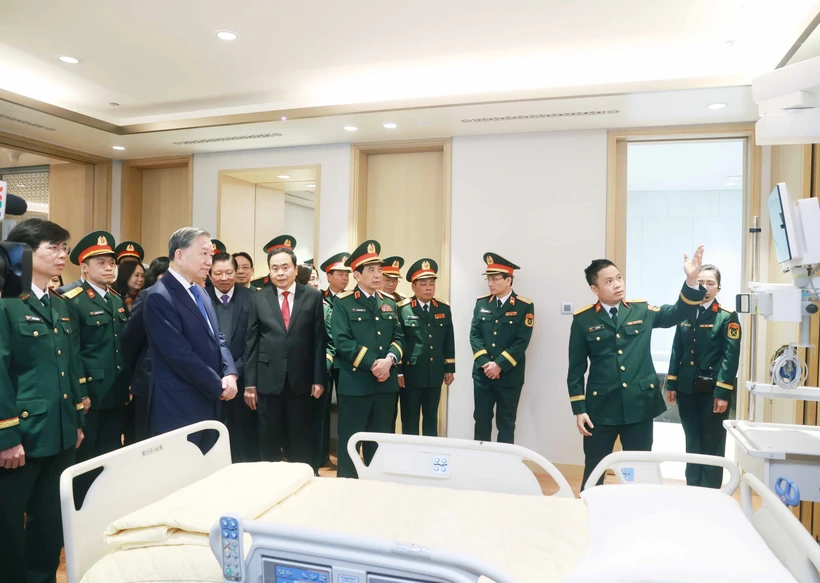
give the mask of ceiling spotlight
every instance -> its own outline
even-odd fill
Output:
[[[281,179],[288,179],[291,177],[288,175],[278,175],[278,178]]]
[[[309,188],[315,188],[316,185],[314,184],[307,184],[306,187]]]
[[[344,126],[344,130],[346,131],[353,132],[357,131],[357,127],[353,126]]]
[[[397,128],[397,124],[393,123],[386,123],[382,126],[386,129],[393,129]]]
[[[79,63],[79,59],[73,57],[67,56],[58,56],[58,59],[63,62],[69,64],[75,64]]]
[[[121,146],[112,146],[112,149],[117,150],[125,150],[125,147]]]
[[[707,106],[707,108],[711,110],[719,110],[724,108],[728,105],[725,103],[714,103]]]
[[[216,31],[216,35],[219,39],[227,41],[232,41],[238,39],[238,34],[231,31],[223,30],[225,31]]]
[[[287,119],[287,117],[286,116],[282,116],[281,119],[281,121],[286,121]]]

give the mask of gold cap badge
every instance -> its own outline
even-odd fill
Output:
[[[399,262],[400,261],[396,260],[392,262],[392,267],[397,268],[399,268],[400,267]]]
[[[105,246],[107,245],[107,241],[105,237],[106,236],[99,236],[97,242],[98,246]]]
[[[132,244],[128,244],[126,248],[127,251],[135,251],[135,249],[133,245]]]
[[[422,264],[422,269],[427,270],[431,269],[430,268],[430,264],[428,261],[424,261]]]
[[[375,250],[375,246],[373,243],[369,243],[367,249],[368,253],[372,253],[371,254],[376,252]]]
[[[493,257],[488,255],[486,259],[488,265],[489,265],[495,262],[494,261]]]
[[[291,241],[290,239],[286,239],[284,243],[285,246],[287,247],[291,247]]]

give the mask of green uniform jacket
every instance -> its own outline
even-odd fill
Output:
[[[333,368],[339,369],[338,365],[335,361],[336,349],[331,335],[332,331],[331,326],[331,320],[333,309],[337,296],[334,296],[331,291],[328,289],[322,291],[323,300],[323,304],[325,311],[325,316],[326,328],[328,336],[327,356],[328,362],[328,373]]]
[[[81,360],[92,409],[103,410],[124,406],[129,400],[128,386],[129,382],[124,370],[121,348],[121,334],[127,320],[127,315],[122,299],[117,295],[109,290],[105,300],[96,293],[88,282],[84,282],[82,287],[68,292],[65,296],[73,317],[79,323]]]
[[[22,444],[27,457],[34,458],[52,456],[77,444],[77,428],[84,426],[83,398],[87,396],[79,356],[76,322],[72,320],[65,301],[52,292],[50,296],[51,309],[47,310],[34,295],[21,299],[0,299],[0,451]]]
[[[445,302],[436,298],[432,299],[429,305],[429,313],[426,313],[414,297],[399,302],[399,312],[404,338],[404,358],[398,372],[404,375],[406,386],[427,388],[432,387],[440,387],[444,379],[444,373],[455,373],[455,354],[454,331],[450,306]]]
[[[478,298],[474,311],[471,328],[470,339],[474,359],[473,370],[473,378],[487,385],[503,387],[523,387],[525,376],[525,352],[530,341],[534,324],[534,303],[530,300],[513,292],[505,304],[499,310],[495,296],[489,295]],[[491,380],[485,375],[482,366],[494,360],[502,369],[499,379]]]
[[[675,335],[667,380],[667,390],[693,394],[693,382],[699,374],[714,378],[717,382],[713,397],[730,402],[738,371],[741,341],[741,330],[737,314],[722,307],[716,301],[695,321],[687,320],[678,325]]]
[[[394,366],[388,379],[380,383],[370,370],[374,362],[393,353],[399,363],[403,355],[403,337],[395,302],[384,296],[378,290],[375,294],[375,301],[371,303],[357,286],[354,290],[340,293],[335,299],[331,321],[331,333],[336,352],[334,364],[339,368],[339,379],[338,394],[348,396],[367,396],[379,393],[398,393],[397,375]]]
[[[669,328],[693,316],[705,293],[704,287],[696,290],[685,284],[676,304],[657,307],[647,304],[644,299],[621,303],[615,323],[599,302],[576,312],[572,323],[569,344],[569,369],[567,382],[573,414],[588,413],[593,424],[610,425],[630,424],[653,419],[666,409],[651,355],[651,331],[655,328]],[[589,372],[585,393],[583,380],[589,362]]]

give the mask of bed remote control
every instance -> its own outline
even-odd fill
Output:
[[[223,573],[223,580],[227,582],[238,583],[243,581],[244,573],[243,531],[241,518],[237,516],[227,515],[220,518],[221,550],[221,562]]]

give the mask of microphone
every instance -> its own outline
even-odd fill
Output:
[[[24,215],[27,211],[27,202],[23,199],[8,192],[7,184],[3,181],[0,181],[0,221],[2,221],[6,214],[15,216]]]

